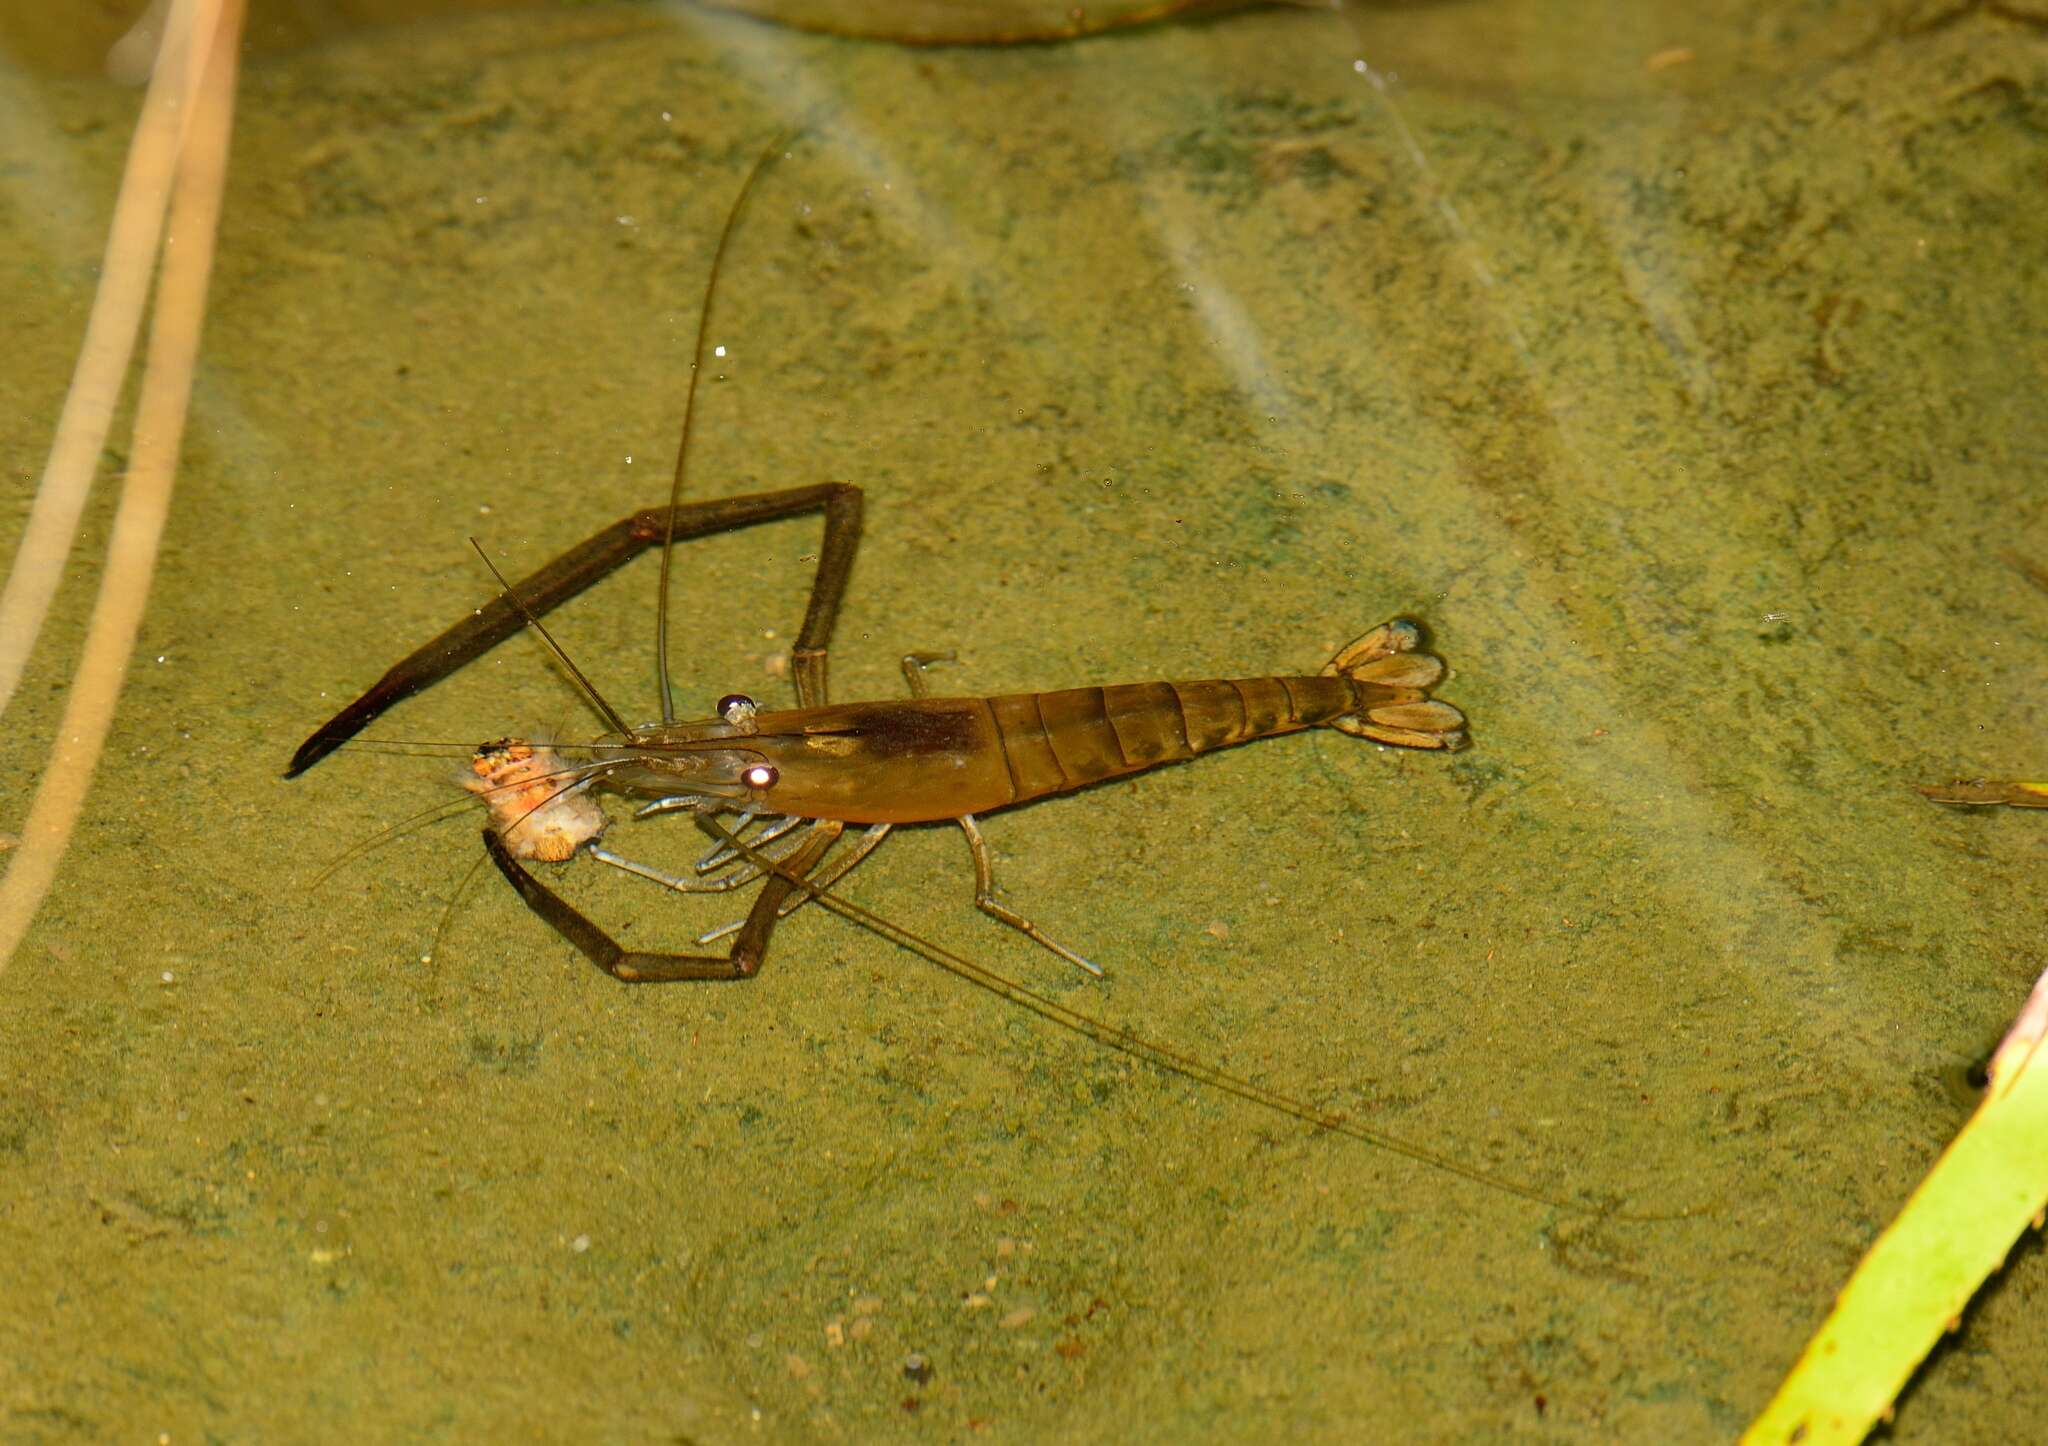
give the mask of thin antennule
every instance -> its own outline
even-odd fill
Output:
[[[611,765],[604,762],[592,762],[563,767],[531,777],[503,783],[465,780],[466,796],[458,801],[444,801],[420,810],[356,843],[322,867],[307,886],[317,889],[345,866],[416,831],[460,816],[481,807],[495,817],[509,811],[499,804],[500,797],[526,790],[530,796],[534,782],[555,785],[554,794],[560,794],[587,780],[602,776]],[[534,812],[549,807],[554,801],[552,794],[533,804],[500,831],[509,833]],[[472,746],[462,745],[463,753],[473,758],[476,751]]]
[[[520,614],[525,624],[535,631],[583,692],[618,734],[630,737],[633,730],[603,696],[530,610],[491,560],[476,538],[472,536],[468,539],[471,545],[499,585],[502,594]]]
[[[754,184],[772,161],[795,139],[796,131],[781,132],[754,162],[733,202],[720,233],[706,281],[687,388],[681,436],[670,494],[659,574],[655,646],[663,722],[674,722],[676,717],[669,668],[667,638],[676,510],[683,492],[696,396],[701,373],[715,288],[727,247]]]
[[[459,801],[446,801],[432,805],[390,825],[368,838],[355,843],[320,869],[307,886],[316,890],[343,867],[415,831],[469,812],[478,805],[474,800],[466,798]]]
[[[456,908],[483,864],[489,861],[491,855],[484,853],[475,860],[459,882],[440,918],[426,953],[421,956],[421,964],[431,964],[438,953],[440,944],[453,918]]]

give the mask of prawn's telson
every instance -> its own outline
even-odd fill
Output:
[[[588,794],[585,771],[568,765],[550,747],[507,738],[479,745],[470,761],[473,776],[462,780],[464,788],[484,799],[490,811],[490,826],[515,858],[547,862],[563,862],[602,832],[609,820]]]

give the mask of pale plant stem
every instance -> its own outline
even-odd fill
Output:
[[[172,186],[162,274],[140,388],[130,466],[113,524],[100,588],[57,734],[25,823],[21,844],[0,887],[0,969],[9,960],[52,882],[99,760],[142,621],[172,489],[202,327],[231,128],[243,0],[196,0],[174,9],[165,52],[185,54],[194,77]],[[186,22],[181,46],[179,20]]]
[[[0,600],[0,712],[4,712],[19,684],[61,578],[122,389],[154,269],[166,204],[191,114],[199,67],[191,63],[194,13],[207,0],[177,0],[141,110],[117,199],[89,320],[43,476]]]

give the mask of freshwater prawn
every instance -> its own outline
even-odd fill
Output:
[[[927,697],[924,670],[945,655],[913,654],[903,660],[910,698],[834,704],[827,699],[828,645],[858,543],[863,495],[856,485],[834,482],[702,502],[681,503],[692,414],[719,266],[754,183],[783,146],[779,141],[754,164],[729,211],[709,268],[670,502],[624,518],[534,572],[405,658],[303,742],[285,776],[302,774],[390,708],[531,625],[608,723],[605,734],[575,749],[504,737],[476,748],[466,785],[489,810],[481,837],[487,856],[528,907],[608,976],[625,983],[748,979],[760,970],[778,919],[813,900],[929,958],[953,974],[1099,1043],[1274,1111],[1502,1191],[1571,1212],[1595,1212],[1317,1108],[1085,1014],[984,968],[842,898],[832,887],[897,825],[950,821],[964,829],[975,869],[977,907],[1088,972],[1101,970],[995,899],[991,857],[975,820],[983,813],[1260,739],[1320,726],[1395,747],[1453,751],[1467,742],[1463,713],[1430,693],[1446,672],[1414,623],[1395,618],[1344,647],[1315,675],[1147,682],[984,697]],[[824,530],[806,613],[788,658],[798,706],[770,711],[745,694],[727,694],[709,718],[677,719],[668,672],[665,621],[675,543],[815,511]],[[630,725],[547,633],[540,617],[653,546],[662,550],[656,648],[663,717]],[[580,852],[683,892],[721,892],[758,879],[761,886],[744,920],[700,937],[735,936],[724,954],[629,950],[525,867],[567,861]],[[633,861],[607,847],[602,793],[642,800],[639,816],[684,811],[720,841],[692,875],[672,875]],[[861,830],[843,854],[826,863],[849,829]]]

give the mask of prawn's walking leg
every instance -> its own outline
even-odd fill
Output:
[[[1095,977],[1103,977],[1104,971],[1092,962],[1048,937],[1036,925],[994,900],[992,860],[985,841],[973,816],[967,815],[957,819],[968,840],[976,873],[976,906],[989,916],[1018,930],[1047,949]],[[901,662],[911,695],[919,699],[928,695],[923,671],[933,663],[955,660],[952,653],[920,652],[905,655]]]
[[[991,856],[973,815],[963,815],[956,820],[966,835],[973,859],[976,877],[976,906],[991,917],[1016,929],[1050,951],[1097,978],[1103,977],[1104,971],[1091,961],[1053,940],[1028,919],[1000,904],[994,899]]]
[[[717,876],[679,875],[628,859],[596,843],[587,846],[585,852],[595,860],[682,893],[724,893],[753,881],[802,848],[810,830],[788,837],[789,830],[776,830],[776,839],[758,839],[746,845],[745,862],[730,871]],[[738,921],[720,932],[720,937],[735,931],[741,925]],[[709,938],[699,937],[698,944],[710,942]],[[809,820],[795,820],[795,824],[806,824]],[[719,848],[729,851],[729,846],[722,843]]]
[[[859,537],[863,494],[851,484],[828,483],[773,492],[647,509],[622,520],[566,552],[394,665],[377,683],[308,738],[294,754],[285,776],[295,777],[339,747],[393,705],[444,678],[521,629],[529,617],[540,617],[671,535],[678,541],[814,511],[824,512],[825,531],[806,615],[791,653],[791,670],[801,706],[821,706],[825,701],[827,646]]]
[[[876,824],[868,827],[845,856],[837,860],[811,882],[811,886],[782,903],[778,917],[784,918],[819,893],[828,890],[871,854],[887,836],[892,826],[888,824]],[[695,942],[700,945],[707,945],[729,936],[742,929],[747,921],[736,920],[709,930],[698,936]],[[759,870],[749,866],[748,870],[737,878],[737,883],[749,881]],[[827,820],[812,823],[812,829],[827,826]],[[841,826],[831,821],[835,838]],[[645,869],[632,870],[653,877]]]

